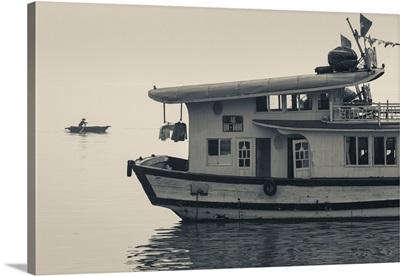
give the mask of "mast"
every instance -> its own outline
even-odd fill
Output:
[[[364,57],[365,53],[363,51],[359,42],[359,36],[357,30],[353,30],[353,29],[348,17],[346,19],[352,32],[357,44],[359,49],[361,53],[361,57]]]

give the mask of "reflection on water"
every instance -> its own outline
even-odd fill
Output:
[[[110,142],[109,135],[107,132],[103,133],[89,133],[83,132],[81,133],[67,133],[74,139],[77,146],[74,150],[79,152],[79,158],[78,160],[82,161],[86,160],[89,154],[94,154],[98,155],[102,153],[105,153],[107,149],[105,149],[101,146],[105,146],[105,144]],[[79,170],[82,171],[83,167]]]
[[[376,263],[399,262],[399,220],[389,221],[330,222],[274,223],[267,222],[257,223],[250,222],[212,223],[179,223],[168,229],[157,229],[155,234],[149,239],[148,244],[132,247],[128,252],[126,265],[133,271],[195,269],[235,268],[258,267],[338,264]]]

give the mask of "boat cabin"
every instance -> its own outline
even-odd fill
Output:
[[[284,178],[334,178],[369,177],[398,177],[399,167],[399,138],[400,104],[373,103],[369,83],[384,74],[384,68],[369,71],[309,75],[217,84],[185,86],[172,88],[154,89],[148,92],[150,97],[164,103],[186,103],[189,116],[189,171],[193,173]]]

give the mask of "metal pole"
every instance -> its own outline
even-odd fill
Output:
[[[163,103],[163,111],[164,123],[166,123],[166,116],[165,107],[165,103]]]
[[[389,119],[389,100],[387,100],[386,107],[386,119]]]
[[[180,105],[180,121],[182,121],[182,102]]]
[[[346,18],[347,21],[352,32],[357,44],[359,49],[361,53],[361,57],[364,57],[364,53],[359,42],[358,38],[358,34],[356,30],[354,31],[351,24],[349,20],[349,18]]]
[[[378,106],[378,124],[380,127],[381,123],[381,105],[379,101]]]

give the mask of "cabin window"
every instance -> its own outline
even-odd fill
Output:
[[[309,145],[307,141],[303,142],[297,142],[295,145],[295,165],[296,169],[307,168],[309,168]]]
[[[257,97],[256,100],[256,111],[259,112],[263,112],[268,111],[267,96],[263,96],[261,97]]]
[[[368,143],[368,137],[346,137],[346,164],[349,165],[367,165],[369,164]]]
[[[232,164],[231,151],[231,140],[229,139],[208,139],[208,150],[207,148],[208,152],[207,164],[210,165],[228,165]]]
[[[268,96],[269,100],[269,110],[272,111],[281,111],[282,109],[282,96],[278,95],[270,95],[272,96]]]
[[[310,94],[295,94],[293,95],[288,95],[287,104],[286,104],[288,112],[289,111],[295,111],[308,110],[312,110],[312,95]]]
[[[329,94],[327,93],[323,93],[318,96],[318,110],[329,110]]]
[[[393,165],[397,164],[396,143],[396,138],[394,137],[374,137],[374,165]]]
[[[251,153],[250,142],[248,141],[240,141],[239,144],[238,154],[239,156],[239,167],[250,167],[251,163]]]
[[[256,99],[256,110],[257,112],[276,111],[281,111],[282,109],[282,97],[279,95],[272,95],[268,96],[258,97]]]

